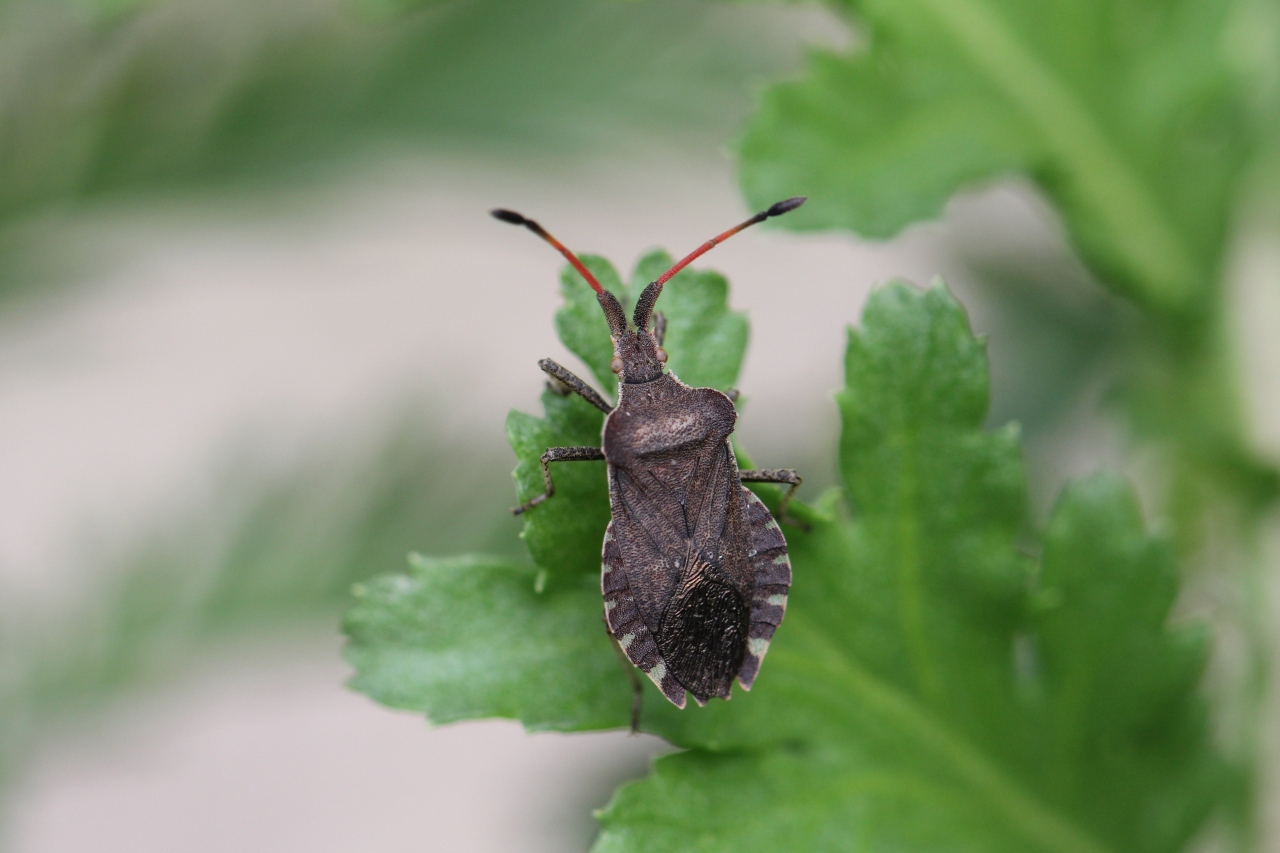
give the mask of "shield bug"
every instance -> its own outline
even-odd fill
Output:
[[[778,203],[701,245],[647,286],[637,301],[630,329],[622,305],[567,248],[534,221],[507,209],[491,211],[498,220],[526,227],[558,250],[592,287],[606,319],[614,347],[611,368],[619,377],[617,406],[612,406],[583,380],[549,358],[538,362],[543,371],[605,413],[601,447],[552,447],[540,457],[545,491],[512,511],[518,514],[532,509],[555,494],[549,464],[577,460],[606,460],[612,519],[605,532],[602,557],[602,584],[606,628],[628,660],[644,672],[676,707],[685,707],[687,690],[701,706],[711,697],[730,698],[732,680],[750,690],[774,632],[783,618],[791,577],[787,546],[779,525],[760,500],[742,482],[770,482],[790,485],[780,504],[782,516],[801,479],[794,470],[739,470],[730,440],[737,416],[733,400],[716,389],[690,387],[665,368],[665,318],[653,310],[666,282],[695,259],[744,228],[796,209],[805,199],[793,198]]]

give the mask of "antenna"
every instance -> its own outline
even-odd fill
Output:
[[[799,207],[806,201],[806,197],[793,197],[777,203],[740,224],[712,238],[673,266],[659,277],[655,283],[660,287],[672,277],[694,260],[714,247],[746,228],[770,218],[784,214]]]
[[[637,303],[633,319],[638,330],[647,328],[652,310],[664,284],[693,261],[717,245],[743,230],[766,219],[784,214],[798,208],[806,201],[806,197],[794,197],[776,203],[742,223],[712,238],[671,267],[645,289]]]
[[[496,219],[511,224],[524,226],[547,242],[564,256],[574,268],[578,271],[597,294],[605,293],[603,287],[577,256],[544,229],[537,222],[511,210],[501,209],[493,209],[490,214]]]

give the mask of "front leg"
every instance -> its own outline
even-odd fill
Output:
[[[558,447],[549,449],[540,457],[540,464],[546,491],[525,502],[518,507],[512,509],[513,514],[518,515],[552,497],[554,493],[554,486],[549,469],[550,462],[569,461],[590,461],[601,460],[605,458],[602,449],[594,447]]]
[[[788,505],[802,482],[802,479],[794,469],[759,469],[757,470],[742,470],[738,472],[741,482],[758,482],[782,484],[789,484],[790,488],[784,494],[779,507],[779,518],[808,530],[808,525],[790,517],[787,512]]]
[[[539,367],[551,377],[581,396],[594,406],[606,414],[610,413],[613,407],[608,404],[599,393],[584,381],[570,371],[549,358],[544,358],[538,362]]]

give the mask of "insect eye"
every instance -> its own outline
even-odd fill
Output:
[[[664,348],[659,347],[657,350],[657,358],[659,362],[665,364],[668,359],[668,355]]]
[[[610,363],[610,370],[616,374],[621,374],[623,370],[623,363],[620,357],[614,356]]]

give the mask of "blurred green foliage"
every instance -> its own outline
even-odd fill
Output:
[[[104,13],[87,4],[12,2],[0,9],[0,33],[8,57],[1,70],[0,118],[9,129],[0,148],[0,223],[48,204],[139,191],[181,191],[200,186],[323,177],[325,164],[432,146],[531,157],[587,152],[644,131],[674,134],[670,142],[725,135],[747,107],[744,77],[778,71],[794,48],[767,37],[763,23],[735,25],[720,11],[678,2],[600,3],[593,0],[435,0],[394,15],[358,14],[365,4],[320,0],[269,3],[156,0]]]
[[[815,53],[802,80],[770,90],[740,146],[747,193],[758,205],[787,187],[816,194],[789,227],[846,227],[871,236],[889,236],[915,220],[935,216],[960,187],[995,176],[1026,173],[1048,193],[1081,253],[1116,289],[1168,314],[1198,311],[1217,280],[1236,180],[1252,148],[1249,119],[1225,34],[1234,6],[1220,0],[1162,3],[1057,1],[1035,4],[981,0],[954,2],[873,2],[842,4],[866,27],[868,47],[853,54]]]
[[[1094,336],[1094,374],[1107,377],[1113,401],[1140,447],[1159,461],[1145,485],[1178,544],[1184,571],[1216,573],[1237,591],[1215,618],[1247,638],[1244,658],[1226,665],[1233,675],[1217,681],[1223,728],[1242,764],[1260,761],[1260,715],[1272,645],[1261,588],[1260,535],[1280,495],[1280,474],[1250,444],[1241,395],[1240,345],[1233,337],[1232,301],[1260,284],[1233,281],[1234,259],[1258,220],[1274,240],[1280,105],[1280,10],[1266,0],[1061,0],[1029,6],[997,0],[892,3],[832,2],[862,37],[856,51],[815,53],[803,77],[768,89],[739,144],[744,188],[755,199],[769,198],[777,185],[824,194],[825,204],[808,206],[785,227],[847,228],[878,237],[934,215],[959,191],[1013,175],[1032,182],[1060,218],[1073,248],[1094,280],[1132,304],[1110,306],[1071,336],[1078,346]],[[1022,265],[1023,293],[1011,303],[1042,304],[1054,281]],[[1019,265],[997,260],[995,281],[1005,303],[1016,290]],[[1070,312],[1051,314],[1058,336],[1069,330]]]
[[[962,190],[1013,177],[1030,182],[1051,206],[1092,280],[1131,303],[1107,308],[1077,333],[1093,329],[1098,350],[1073,364],[1107,380],[1114,405],[1139,447],[1158,461],[1144,484],[1177,543],[1185,572],[1217,574],[1236,591],[1215,618],[1246,636],[1244,659],[1231,661],[1217,697],[1226,735],[1243,764],[1261,760],[1260,717],[1271,652],[1260,560],[1262,532],[1280,497],[1280,472],[1250,444],[1232,302],[1259,284],[1233,280],[1242,237],[1261,232],[1274,241],[1280,168],[1280,10],[1268,0],[1055,0],[1031,5],[994,0],[896,2],[837,0],[831,3],[861,35],[856,50],[814,52],[802,77],[768,88],[738,145],[743,186],[754,201],[807,190],[821,198],[782,223],[791,228],[844,228],[869,236],[887,236],[912,223],[939,215],[946,201]],[[1023,267],[1023,293],[1046,293],[1046,276]],[[1058,335],[1068,330],[1069,313],[1053,312]],[[1016,264],[1001,263],[1006,298]]]
[[[1280,22],[1272,5],[1242,0],[1055,0],[1030,6],[1002,0],[834,3],[866,41],[853,52],[815,51],[802,78],[769,88],[738,145],[745,191],[755,204],[798,191],[816,198],[783,225],[793,228],[846,228],[871,237],[888,237],[911,223],[939,215],[945,202],[960,190],[1001,178],[1024,175],[1051,201],[1078,253],[1097,281],[1141,306],[1145,323],[1134,327],[1122,395],[1138,435],[1170,444],[1178,528],[1189,539],[1207,505],[1224,496],[1250,512],[1269,507],[1280,494],[1280,475],[1247,447],[1225,316],[1231,224],[1253,192],[1245,181],[1275,149],[1275,53],[1280,50]]]
[[[0,11],[0,254],[0,295],[54,282],[56,274],[38,275],[39,268],[68,253],[60,230],[33,230],[31,225],[116,201],[242,199],[265,191],[349,179],[352,173],[390,159],[426,153],[561,165],[570,157],[655,146],[711,148],[728,135],[750,107],[747,80],[778,73],[797,62],[797,38],[773,17],[669,0],[618,3],[593,0],[437,0],[390,5],[341,0],[151,0],[138,2],[11,0]]]
[[[679,714],[647,690],[646,725],[689,751],[661,760],[652,777],[622,790],[607,811],[599,849],[923,849],[1176,850],[1226,808],[1250,841],[1253,762],[1268,652],[1258,590],[1257,538],[1280,490],[1277,472],[1248,445],[1227,310],[1233,245],[1246,216],[1280,218],[1280,16],[1272,0],[840,0],[854,45],[814,51],[801,75],[766,89],[737,146],[746,195],[759,204],[806,191],[812,200],[783,224],[885,237],[940,212],[955,193],[1012,177],[1030,182],[1055,210],[1087,274],[1001,249],[973,265],[984,294],[1010,319],[995,425],[1016,413],[1029,429],[1052,429],[1076,389],[1105,374],[1134,437],[1162,461],[1149,490],[1177,548],[1143,531],[1133,496],[1114,477],[1093,478],[1066,490],[1042,535],[1027,517],[1015,430],[985,431],[987,365],[957,306],[942,291],[882,290],[850,342],[840,463],[846,491],[802,512],[815,533],[790,532],[797,579],[790,612],[754,694]],[[574,155],[646,145],[706,147],[730,135],[749,105],[745,82],[791,73],[792,35],[749,6],[589,0],[234,0],[9,0],[0,18],[0,295],[52,281],[22,254],[63,256],[68,248],[31,225],[110,200],[247,194],[332,180],[380,157],[420,153],[514,158],[532,168]],[[387,704],[425,711],[437,721],[493,715],[521,718],[530,728],[583,729],[624,724],[629,688],[600,627],[595,565],[606,515],[601,465],[563,466],[558,497],[525,519],[533,568],[514,561],[501,484],[487,480],[469,503],[438,484],[498,468],[426,429],[392,438],[385,455],[321,476],[331,457],[272,485],[257,479],[225,484],[226,505],[163,521],[153,544],[100,563],[105,583],[62,619],[6,612],[0,698],[0,769],[12,770],[48,722],[173,672],[228,629],[265,631],[331,618],[350,583],[396,564],[406,550],[496,552],[496,557],[415,558],[410,574],[364,582],[348,622],[359,687]],[[1243,732],[1223,727],[1227,758],[1206,743],[1207,709],[1195,698],[1206,646],[1202,631],[1166,625],[1179,568],[1226,575],[1241,611],[1215,616],[1241,623],[1249,641],[1246,677],[1225,681],[1212,710],[1243,703]],[[723,388],[735,378],[747,332],[714,273],[684,273],[666,296],[673,366],[682,377]],[[536,454],[552,443],[593,443],[601,416],[579,400],[547,394],[543,419],[512,413],[521,497],[535,489]],[[558,331],[610,389],[607,342],[585,285],[568,275]],[[1097,283],[1109,294],[1083,302],[1056,298]]]
[[[590,0],[444,0],[393,2],[349,0],[8,0],[0,9],[0,297],[62,286],[78,249],[62,224],[119,202],[201,205],[334,181],[393,157],[432,154],[562,165],[568,157],[656,145],[710,147],[728,135],[750,105],[744,80],[790,68],[798,58],[796,37],[774,17],[676,2],[601,3]],[[172,677],[212,643],[235,631],[291,631],[308,624],[332,624],[353,581],[398,565],[410,549],[510,551],[513,522],[497,511],[508,503],[502,465],[478,464],[490,449],[442,436],[433,418],[415,415],[409,427],[385,440],[351,436],[353,447],[327,451],[277,481],[255,476],[253,462],[232,462],[213,503],[142,524],[133,550],[86,553],[84,597],[49,612],[30,610],[14,595],[4,608],[0,665],[0,775],[10,775],[51,723],[95,709],[120,690]],[[361,460],[337,471],[332,463],[346,452]],[[464,499],[446,483],[470,483]]]

